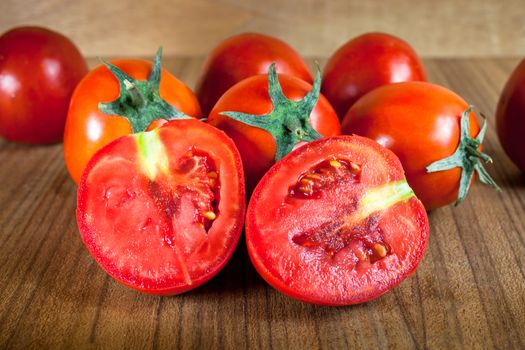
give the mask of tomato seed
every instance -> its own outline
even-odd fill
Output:
[[[307,178],[303,178],[300,180],[301,184],[302,184],[306,186],[313,186],[315,184],[313,180]]]
[[[300,191],[304,194],[309,195],[313,193],[313,189],[311,187],[307,186],[300,186],[299,188],[299,192]]]
[[[207,219],[211,221],[216,219],[216,214],[212,211],[209,211],[205,212],[203,216]]]
[[[387,255],[387,251],[386,247],[382,244],[378,243],[374,243],[372,247],[372,248],[376,254],[382,258],[383,258]]]
[[[335,167],[333,168],[337,168],[341,167],[341,163],[338,161],[334,159],[329,161],[330,166]]]
[[[353,162],[349,162],[349,167],[350,165],[351,171],[352,169],[354,173],[357,173],[361,171],[361,167]]]
[[[360,248],[359,247],[355,253],[357,257],[360,261],[363,261],[367,260],[368,256],[363,249]]]
[[[310,173],[305,175],[305,178],[315,180],[321,180],[322,178],[321,176],[313,173]]]

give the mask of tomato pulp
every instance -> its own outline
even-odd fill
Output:
[[[311,142],[293,151],[273,166],[257,186],[249,203],[246,220],[246,238],[249,255],[257,270],[267,282],[286,295],[306,302],[328,305],[345,305],[359,303],[374,299],[397,285],[413,272],[423,257],[429,234],[428,220],[425,209],[406,182],[401,164],[393,153],[369,139],[357,136],[337,136]]]
[[[244,181],[240,157],[232,141],[222,132],[197,120],[176,120],[152,131],[130,135],[118,139],[96,153],[84,171],[78,190],[77,214],[78,224],[83,241],[94,258],[104,270],[117,280],[132,288],[151,294],[168,295],[181,293],[199,286],[217,273],[227,262],[236,246],[242,230],[245,207]]]

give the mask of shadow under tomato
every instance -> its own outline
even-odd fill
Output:
[[[235,250],[232,256],[223,269],[215,276],[203,285],[187,293],[195,296],[204,295],[210,296],[215,295],[219,296],[225,294],[242,294],[253,288],[260,288],[265,286],[265,282],[260,277],[251,263],[247,250],[245,242],[245,237],[243,233]]]

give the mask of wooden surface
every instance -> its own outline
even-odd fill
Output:
[[[525,179],[504,155],[495,134],[493,113],[499,92],[517,60],[513,59],[425,60],[430,80],[452,88],[488,116],[490,127],[485,144],[485,151],[493,156],[496,164],[487,168],[503,189],[500,194],[478,184],[474,186],[467,200],[457,208],[447,207],[430,213],[431,235],[426,254],[416,273],[391,292],[372,302],[352,307],[318,307],[297,302],[276,292],[261,279],[250,264],[242,241],[232,259],[221,273],[201,288],[180,296],[162,298],[143,295],[124,287],[107,276],[92,259],[81,242],[75,220],[76,188],[69,178],[63,162],[61,145],[45,147],[26,147],[0,141],[0,348],[26,349],[31,348],[203,348],[287,348],[380,348],[418,349],[484,348],[525,348]],[[166,67],[191,85],[196,81],[201,60],[185,59],[166,59]]]
[[[311,0],[181,0],[74,0],[0,0],[0,33],[16,25],[29,24],[43,25],[59,30],[73,39],[85,55],[152,55],[158,46],[163,45],[167,54],[182,56],[206,55],[221,39],[246,31],[258,31],[279,37],[287,41],[305,56],[329,56],[338,47],[349,39],[367,31],[385,31],[399,36],[411,43],[423,57],[519,56],[525,54],[525,2],[521,0],[438,0],[331,0],[327,1]]]

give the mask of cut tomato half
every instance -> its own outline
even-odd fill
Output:
[[[163,295],[177,294],[195,288],[210,279],[225,265],[237,245],[242,229],[245,207],[245,194],[243,172],[239,153],[234,144],[223,132],[197,120],[177,120],[155,130],[122,137],[102,149],[91,159],[82,176],[78,191],[77,215],[79,228],[83,241],[99,265],[114,278],[130,287],[147,293]]]
[[[357,136],[338,136],[314,141],[296,149],[273,166],[262,179],[256,188],[249,203],[246,220],[246,238],[249,255],[257,270],[267,282],[284,294],[306,302],[327,305],[346,305],[369,301],[390,290],[413,272],[423,257],[429,234],[428,220],[425,209],[406,182],[400,161],[393,153],[372,140]]]

